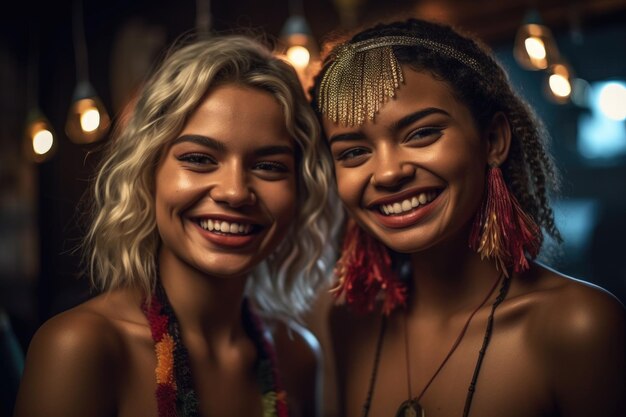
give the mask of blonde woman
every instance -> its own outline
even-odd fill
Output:
[[[31,343],[16,408],[16,416],[308,416],[320,411],[316,399],[317,356],[312,344],[291,322],[305,311],[327,276],[322,259],[324,239],[330,228],[329,212],[325,211],[330,167],[319,154],[317,123],[293,70],[256,41],[234,35],[190,42],[173,50],[143,88],[129,121],[110,144],[95,179],[93,195],[93,223],[85,240],[93,282],[104,293],[49,320],[39,329]]]

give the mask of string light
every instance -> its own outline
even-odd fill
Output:
[[[73,18],[74,44],[76,59],[76,69],[78,81],[73,94],[72,102],[66,121],[65,130],[70,140],[78,144],[88,144],[101,140],[109,130],[110,121],[107,111],[88,79],[88,67],[86,41],[84,32],[83,13],[81,0],[75,0]]]
[[[286,53],[287,59],[291,62],[294,67],[298,69],[303,69],[307,67],[310,61],[310,54],[309,50],[305,47],[300,45],[294,45],[289,47]]]
[[[36,108],[30,111],[27,121],[23,143],[24,147],[23,151],[28,159],[34,162],[41,163],[51,158],[55,153],[57,145],[56,136],[52,127],[47,118],[43,115],[39,109]]]
[[[39,62],[38,33],[35,29],[35,23],[31,21],[30,40],[30,44],[26,98],[29,111],[27,115],[23,138],[23,150],[24,154],[28,160],[39,163],[43,162],[49,159],[54,155],[57,145],[56,136],[50,123],[38,106],[38,78],[39,74],[38,69]]]
[[[519,65],[528,70],[541,70],[546,69],[559,59],[559,52],[552,34],[549,28],[542,24],[539,12],[533,9],[526,14],[522,26],[518,29],[515,40],[514,49],[514,55]]]
[[[72,104],[68,113],[65,130],[69,138],[74,142],[78,144],[86,144],[96,142],[104,137],[108,130],[110,124],[110,120],[105,108],[89,82],[85,81],[78,83],[73,95]]]
[[[561,104],[568,102],[573,90],[573,75],[569,66],[566,63],[563,62],[554,64],[548,69],[546,79],[546,91],[549,99],[554,102]]]
[[[302,0],[290,0],[290,14],[282,29],[278,48],[277,55],[283,58],[293,66],[296,71],[306,92],[311,81],[314,71],[317,67],[316,64],[319,59],[319,51],[311,30],[304,16]]]

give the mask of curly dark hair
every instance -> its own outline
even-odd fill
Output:
[[[523,208],[543,230],[557,242],[561,242],[561,236],[555,224],[553,211],[549,202],[549,195],[559,189],[559,176],[547,146],[549,137],[545,128],[528,104],[514,91],[507,75],[490,50],[477,39],[447,25],[412,18],[407,20],[373,26],[354,35],[347,43],[353,43],[385,36],[407,36],[424,39],[452,47],[457,51],[477,61],[481,70],[477,71],[456,59],[423,46],[393,46],[394,53],[399,63],[418,71],[427,71],[437,78],[448,83],[456,97],[469,108],[480,130],[486,129],[496,113],[501,112],[507,117],[511,128],[512,140],[508,157],[501,167],[506,182]],[[313,106],[321,119],[318,103],[320,84],[325,72],[334,59],[334,52],[342,45],[338,45],[326,55],[322,69],[315,79],[310,91]]]

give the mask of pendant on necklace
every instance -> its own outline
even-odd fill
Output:
[[[416,397],[405,401],[400,405],[396,413],[396,417],[425,417],[425,411],[418,402]]]

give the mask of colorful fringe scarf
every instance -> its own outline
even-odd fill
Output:
[[[151,300],[142,304],[142,309],[148,320],[155,346],[157,365],[155,372],[157,385],[156,394],[159,417],[190,417],[199,416],[199,404],[193,385],[187,350],[182,341],[178,322],[163,288],[159,282]],[[243,320],[245,329],[255,344],[258,354],[256,366],[257,376],[262,395],[263,417],[288,417],[285,391],[281,387],[279,374],[277,370],[275,353],[272,345],[264,335],[264,327],[261,321],[251,310],[247,300],[243,302]]]

